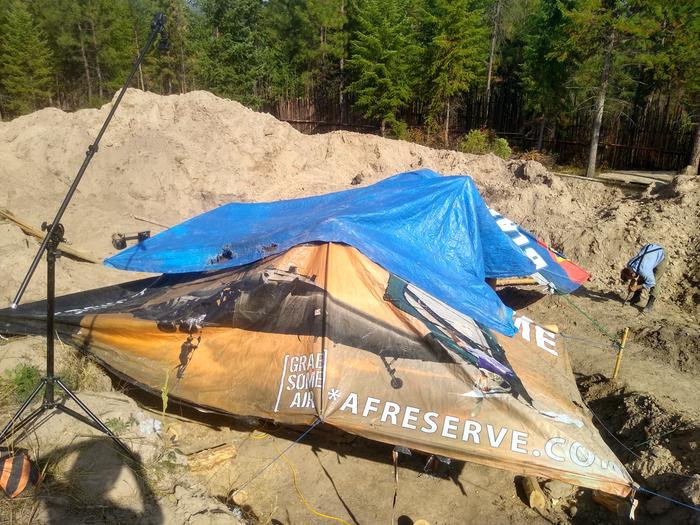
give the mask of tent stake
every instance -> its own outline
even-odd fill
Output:
[[[618,375],[624,351],[625,346],[629,331],[629,327],[625,327],[623,335],[620,343],[620,347],[618,351],[613,373],[612,379],[616,379]]]

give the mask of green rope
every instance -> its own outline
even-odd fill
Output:
[[[578,311],[592,323],[596,328],[600,332],[607,337],[610,341],[616,345],[619,345],[619,342],[617,338],[610,335],[608,331],[599,323],[586,312],[581,308],[574,303],[568,296],[560,292],[554,292],[558,295],[562,296],[566,300]]]

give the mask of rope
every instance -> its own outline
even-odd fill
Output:
[[[272,442],[277,453],[276,457],[242,486],[233,493],[234,495],[240,491],[255,479],[280,458],[284,460],[290,469],[293,477],[293,483],[299,499],[305,505],[308,510],[317,516],[343,523],[345,525],[352,525],[344,519],[330,515],[325,514],[318,511],[306,500],[298,485],[297,473],[293,463],[285,455],[290,448],[301,441],[314,427],[321,423],[321,419],[317,419],[300,437],[288,446],[280,453],[276,443]],[[256,429],[250,435],[251,439],[258,440],[263,440],[272,437],[267,433]]]
[[[652,441],[660,438],[675,432],[680,429],[683,429],[680,431],[686,431],[692,429],[692,427],[688,427],[684,429],[681,428],[686,425],[694,425],[696,422],[695,418],[689,422],[680,424],[671,430],[658,434],[654,435],[648,439],[644,441],[634,445],[635,449]]]
[[[298,485],[298,481],[296,469],[290,459],[283,455],[282,457],[288,466],[292,474],[294,486],[299,499],[306,507],[309,511],[318,516],[327,519],[339,522],[345,525],[353,525],[341,518],[319,512],[305,498]],[[277,447],[275,443],[275,448],[277,451]]]
[[[693,506],[663,495],[644,488],[640,486],[638,489],[640,491],[651,495],[656,496],[671,502],[677,505],[687,508],[696,512],[700,512],[700,507]]]
[[[589,339],[576,337],[567,335],[563,333],[559,333],[560,336],[565,339],[576,342],[580,342],[585,343],[589,346],[601,349],[606,350],[614,349],[614,345],[602,345],[595,341]]]
[[[600,332],[604,335],[613,343],[617,345],[618,341],[616,337],[611,336],[605,328],[586,312],[581,308],[574,303],[568,296],[560,292],[555,292],[556,294],[561,296],[573,307],[578,311],[592,323],[596,328]]]
[[[298,437],[295,441],[290,444],[280,453],[274,458],[264,467],[260,470],[251,478],[245,483],[235,491],[233,492],[232,496],[237,494],[247,486],[264,472],[290,449],[299,442],[318,425],[322,422],[318,419],[311,424],[307,430]],[[263,439],[261,438],[254,438],[255,439]]]
[[[601,420],[588,404],[584,400],[584,404],[593,415],[598,422],[615,441],[636,458],[641,459],[641,456],[631,449],[626,445],[609,429],[607,427]]]
[[[396,522],[395,516],[399,485],[398,460],[398,451],[395,447],[392,451],[392,456],[394,471],[394,492],[392,504],[392,523]]]

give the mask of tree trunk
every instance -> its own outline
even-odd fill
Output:
[[[689,164],[685,170],[685,174],[692,175],[698,175],[698,172],[700,160],[700,121],[697,126],[693,145],[693,149],[690,158]]]
[[[500,12],[502,0],[496,0],[496,10],[494,18],[490,51],[488,66],[486,92],[484,126],[488,127],[489,110],[491,91],[491,83],[493,66],[496,47],[498,27],[500,19]]]
[[[345,107],[344,92],[344,58],[341,56],[340,60],[339,93],[340,119],[341,123],[344,124],[346,123]]]
[[[82,27],[79,22],[77,25],[79,33],[80,41],[80,45],[81,55],[83,62],[86,77],[88,92],[88,102],[92,100],[93,94],[92,82],[91,79],[89,66],[85,49]]]
[[[346,123],[345,101],[344,92],[344,57],[341,56],[339,65],[340,69],[339,82],[339,93],[340,115],[340,119],[342,124]],[[344,19],[345,13],[345,3],[343,0],[340,5],[340,11]]]
[[[139,87],[143,91],[145,91],[142,67],[141,63],[139,63],[138,72]],[[136,60],[140,54],[140,49],[137,30],[134,28],[134,32],[136,51]]]
[[[381,121],[380,128],[380,132],[382,137],[385,137],[386,119],[382,119]]]
[[[449,144],[449,132],[450,110],[450,100],[448,97],[447,102],[445,119],[444,134],[444,144],[446,148]]]
[[[591,142],[586,176],[591,177],[595,176],[595,172],[598,146],[608,85],[611,67],[612,55],[614,48],[616,36],[614,29],[610,34],[605,51],[605,55],[600,87],[597,95]]]
[[[183,94],[187,92],[186,71],[185,63],[184,42],[184,37],[180,41],[180,50],[181,58],[180,56],[181,68],[181,76],[182,76],[180,84],[180,93]]]
[[[545,127],[545,124],[546,120],[544,116],[541,116],[540,119],[538,136],[537,143],[536,147],[537,151],[542,151],[543,143],[543,139]]]
[[[90,19],[90,23],[95,56],[96,73],[98,82],[98,92],[100,99],[104,98],[103,86],[103,82],[99,60],[98,43],[97,43],[95,27],[93,19]]]

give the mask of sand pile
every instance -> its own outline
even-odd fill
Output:
[[[371,183],[401,171],[425,167],[447,174],[467,173],[474,178],[489,204],[537,233],[593,273],[593,284],[613,286],[620,267],[645,241],[663,242],[671,254],[666,297],[696,316],[699,311],[697,285],[700,280],[700,262],[689,268],[687,256],[696,253],[700,235],[700,182],[687,178],[657,193],[628,195],[620,189],[553,176],[536,162],[506,162],[492,155],[477,156],[432,149],[406,142],[346,132],[307,136],[267,114],[256,113],[238,104],[203,91],[165,97],[129,89],[63,221],[74,246],[101,258],[112,254],[111,233],[161,229],[133,218],[138,217],[169,225],[227,202],[272,200],[323,193]],[[36,225],[51,219],[110,107],[69,113],[49,108],[0,125],[0,205]],[[8,224],[0,225],[0,252],[7,274],[0,287],[0,301],[10,300],[37,246]],[[62,261],[59,293],[103,284],[130,279],[134,276],[104,269],[86,271],[85,265]],[[27,296],[42,297],[43,276],[37,276]]]

